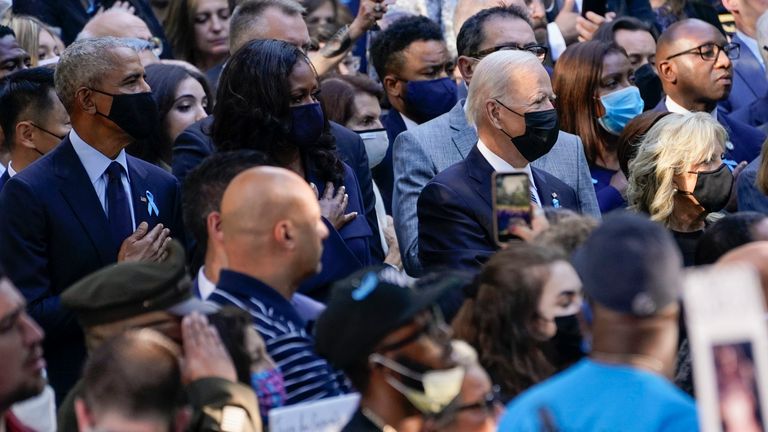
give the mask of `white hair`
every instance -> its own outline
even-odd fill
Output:
[[[527,74],[532,71],[543,68],[539,59],[529,52],[517,50],[505,50],[493,53],[482,59],[477,66],[474,72],[470,83],[466,105],[466,113],[469,123],[477,125],[485,111],[486,101],[496,99],[506,104],[519,76]]]

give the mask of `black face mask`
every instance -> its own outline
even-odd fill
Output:
[[[711,171],[691,172],[689,173],[697,173],[697,181],[693,192],[677,190],[680,194],[693,196],[708,213],[716,212],[724,208],[727,204],[730,198],[734,179],[732,174],[725,164],[721,164],[717,169]]]
[[[159,130],[159,114],[158,109],[151,92],[138,93],[132,94],[111,94],[95,89],[90,89],[96,92],[112,97],[112,104],[109,114],[105,115],[97,110],[96,113],[108,119],[114,123],[126,133],[136,140],[148,138],[154,133]]]
[[[522,115],[512,110],[497,100],[498,103],[511,112],[524,118],[526,127],[523,135],[513,137],[501,128],[500,130],[507,135],[523,157],[529,162],[533,162],[549,152],[556,143],[559,132],[559,124],[556,110],[554,109],[532,112],[527,112]]]
[[[635,80],[635,84],[640,91],[641,96],[644,102],[645,110],[651,109],[659,103],[662,97],[663,93],[660,79],[650,64],[645,64],[639,68],[634,72]]]

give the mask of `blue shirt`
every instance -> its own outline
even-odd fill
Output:
[[[84,168],[94,188],[105,214],[108,215],[108,203],[106,198],[108,179],[106,171],[113,160],[109,158],[84,141],[76,132],[73,127],[70,132],[69,137],[75,152]],[[114,160],[122,166],[123,170],[121,177],[123,187],[128,198],[131,218],[134,230],[136,226],[131,189],[125,150],[123,148]]]
[[[223,305],[233,305],[250,313],[256,329],[264,340],[267,351],[283,374],[286,393],[286,405],[341,395],[348,391],[342,374],[336,371],[321,357],[314,350],[314,338],[305,330],[306,324],[291,303],[275,290],[257,279],[237,272],[221,270],[219,284],[207,300]]]
[[[504,432],[514,431],[539,432],[546,429],[541,426],[541,417],[549,417],[555,430],[563,432],[576,431],[613,432],[637,432],[680,431],[693,432],[699,429],[695,404],[692,398],[677,388],[662,376],[629,366],[604,364],[584,359],[569,369],[529,389],[511,402],[501,420],[498,430]]]
[[[617,171],[601,167],[594,165],[590,165],[589,167],[599,207],[602,214],[608,213],[613,210],[626,207],[626,202],[620,192],[612,186],[610,184],[611,179]]]

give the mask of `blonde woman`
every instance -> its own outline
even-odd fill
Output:
[[[659,120],[648,132],[640,144],[637,155],[629,166],[630,175],[627,196],[630,208],[648,214],[652,220],[662,223],[673,233],[683,254],[686,265],[692,265],[696,244],[705,227],[705,218],[710,213],[722,210],[729,201],[733,184],[733,177],[729,169],[722,161],[727,135],[725,129],[707,113],[691,113],[687,114],[672,114]]]
[[[36,18],[24,15],[16,15],[5,19],[3,23],[12,29],[16,35],[17,43],[30,55],[31,65],[33,67],[43,64],[54,63],[57,61],[60,54],[64,49],[64,44],[52,29]]]

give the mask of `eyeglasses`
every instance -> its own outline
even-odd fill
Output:
[[[148,48],[150,50],[158,57],[163,53],[164,49],[163,43],[161,39],[158,37],[152,37],[147,40],[148,41],[150,45]]]
[[[699,46],[667,57],[666,60],[669,60],[675,57],[688,54],[697,54],[705,61],[711,61],[717,59],[721,51],[725,53],[728,58],[732,60],[739,58],[740,52],[740,45],[737,43],[728,43],[723,46],[718,45],[712,42],[710,42]]]
[[[376,351],[380,353],[384,353],[396,350],[404,347],[418,340],[421,336],[426,335],[435,341],[444,342],[449,342],[452,333],[451,328],[445,321],[438,307],[434,307],[430,314],[424,315],[423,319],[416,318],[418,323],[423,324],[412,334],[400,340],[377,348]]]
[[[491,391],[485,395],[484,394],[483,400],[473,403],[469,404],[461,405],[455,408],[455,412],[466,411],[464,410],[482,409],[491,412],[495,408],[501,404],[500,392],[500,388],[498,385],[494,385]]]
[[[515,50],[527,51],[535,55],[542,63],[546,58],[549,51],[546,46],[535,44],[531,44],[523,46],[513,43],[499,45],[494,47],[479,51],[471,56],[479,60],[488,55],[498,51]]]

